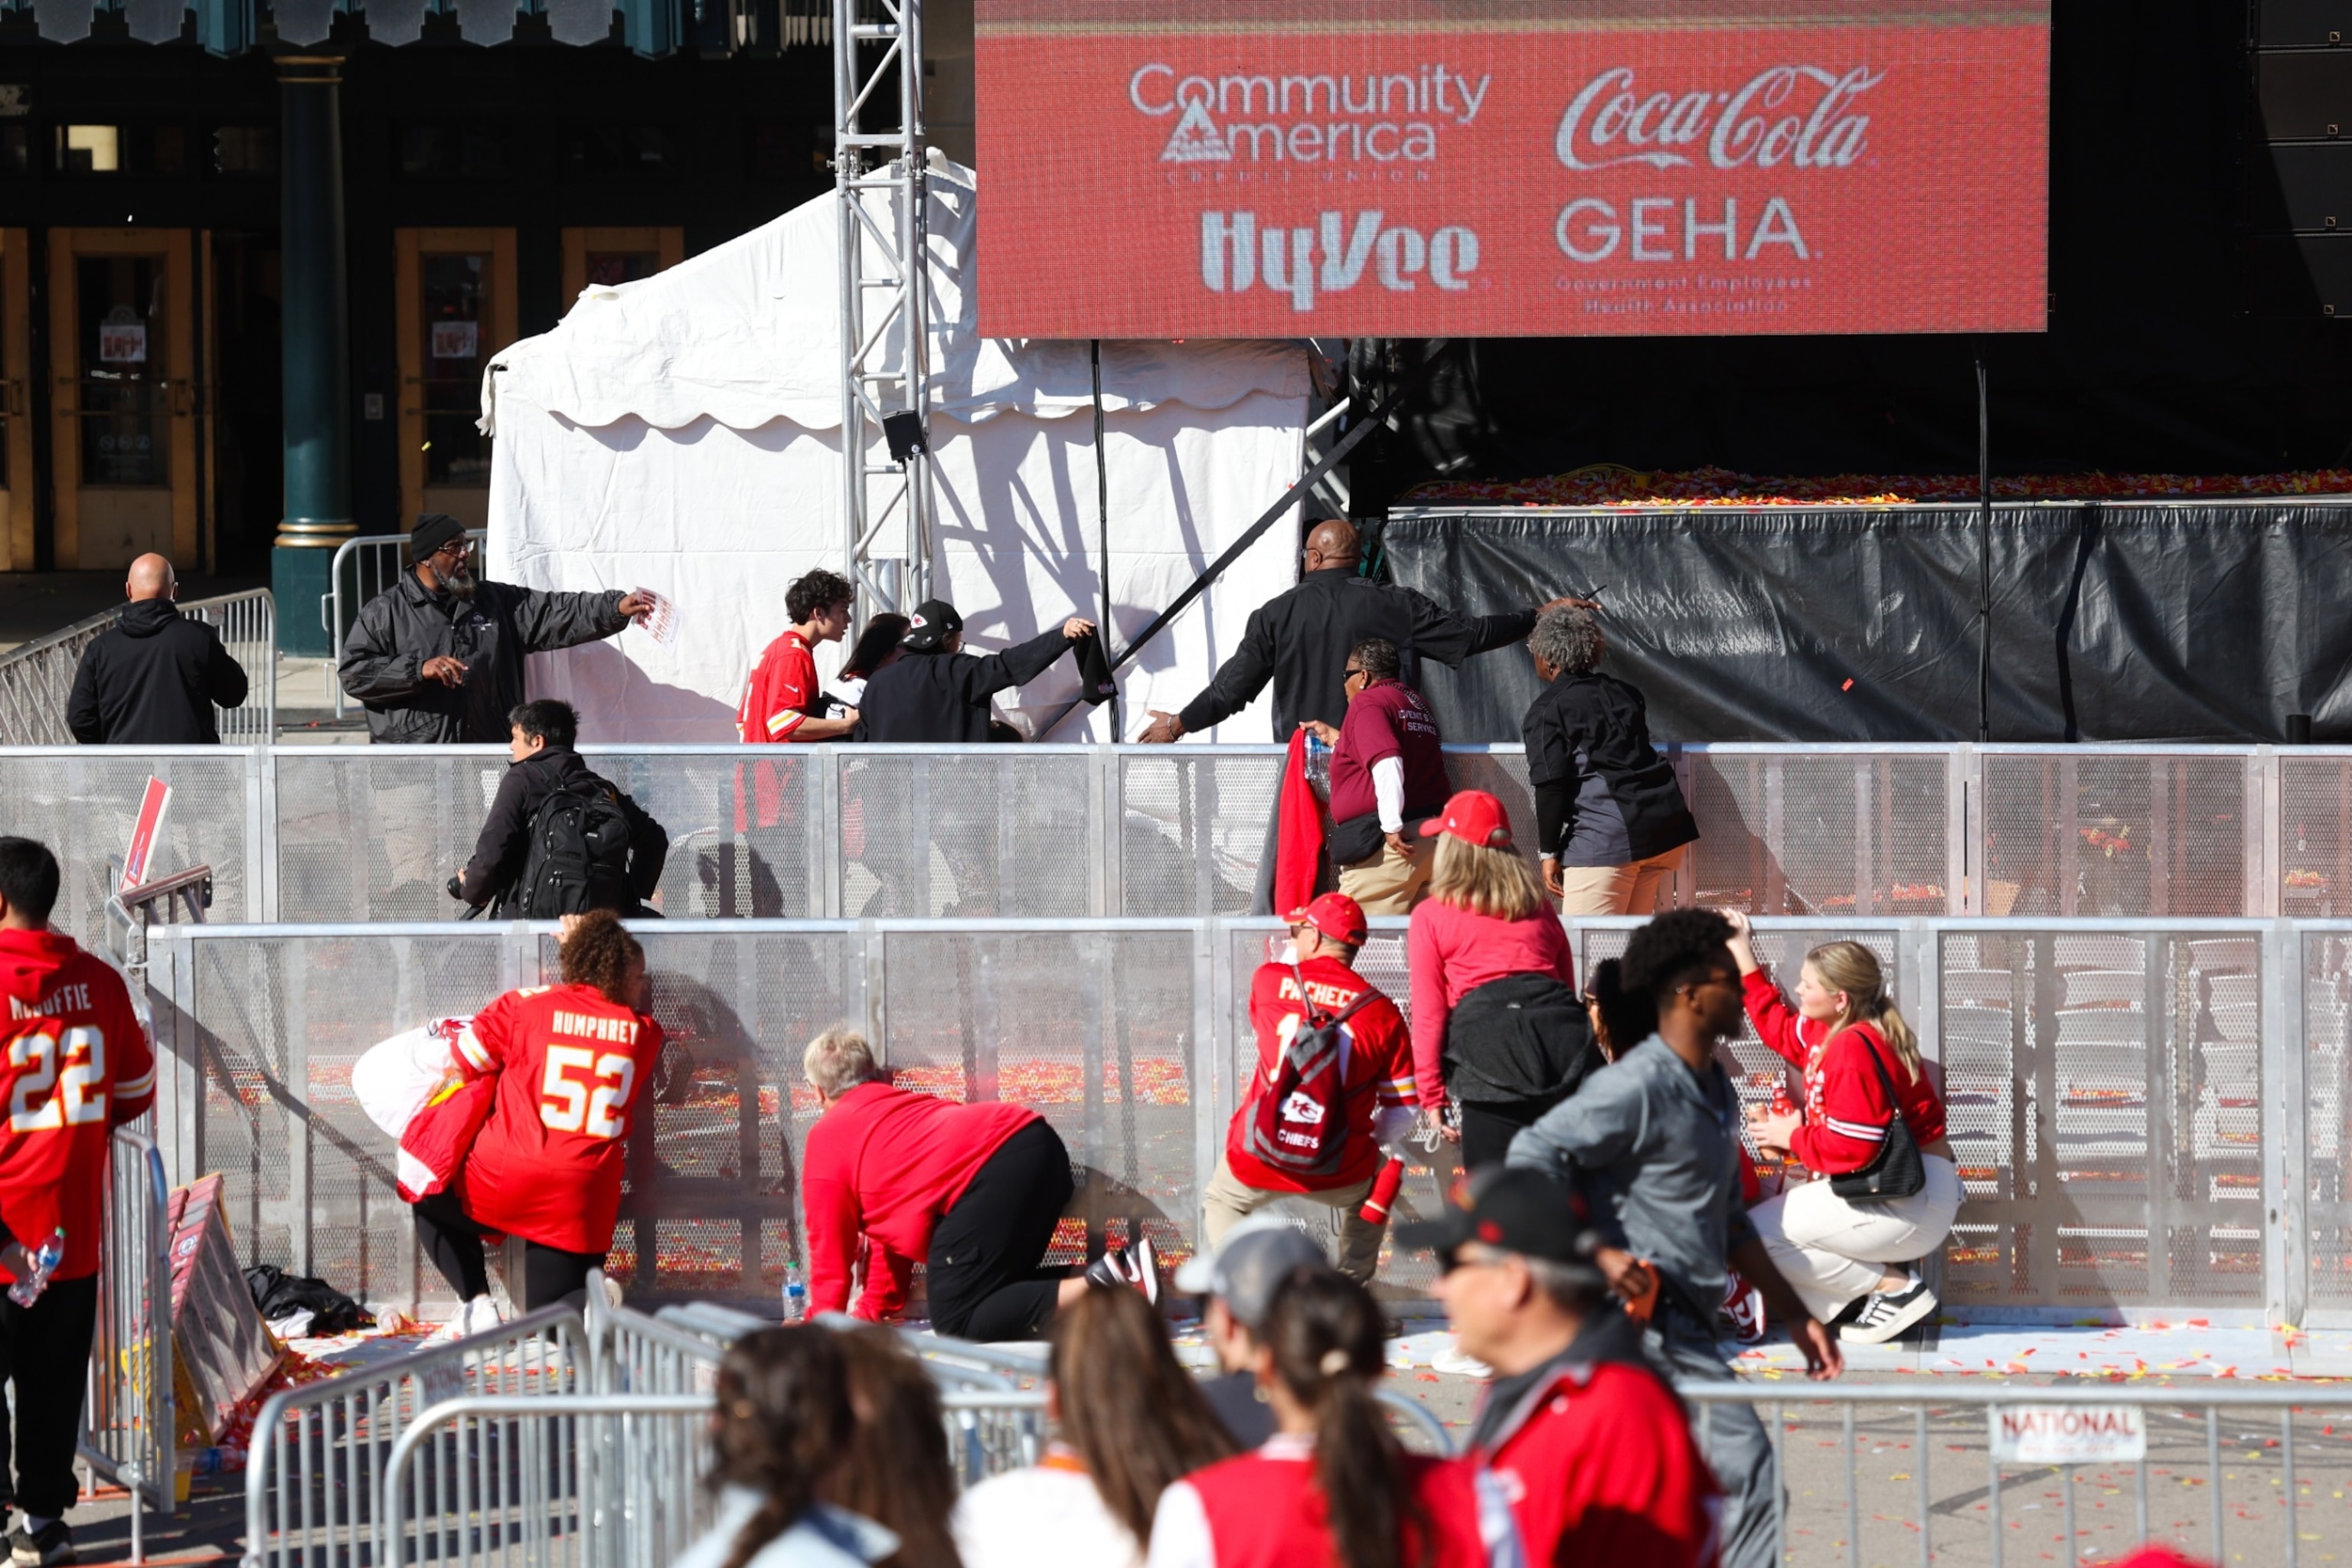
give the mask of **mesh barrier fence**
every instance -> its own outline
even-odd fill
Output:
[[[1702,833],[1672,891],[1675,901],[1826,920],[1969,914],[2041,918],[2339,917],[2352,910],[2352,752],[2264,748],[1784,747],[1745,745],[1669,748]],[[656,907],[685,919],[1195,918],[1246,913],[1259,881],[1283,761],[1278,747],[588,747],[588,759],[664,825],[671,842]],[[457,920],[465,911],[442,889],[468,858],[508,760],[502,747],[290,747],[247,749],[0,748],[0,826],[70,846],[70,858],[94,868],[121,848],[149,763],[176,784],[167,855],[196,854],[219,872],[223,917],[310,922]],[[1460,748],[1447,753],[1454,784],[1496,792],[1532,847],[1533,801],[1517,748]],[[72,930],[98,935],[94,904],[67,916]]]
[[[2299,1232],[2308,1246],[2309,1315],[2352,1310],[2352,925],[2339,925],[2301,929],[2294,1002],[2299,1003],[2302,1028],[2284,1061],[2279,1094],[2308,1106],[2305,1136],[2288,1147],[2288,1215],[2292,1222],[2294,1196],[2301,1194],[2307,1206]],[[2298,1091],[2293,1080],[2298,1069],[2303,1077]]]
[[[1121,912],[1134,916],[1241,915],[1249,911],[1282,772],[1282,751],[1270,747],[1162,748],[1118,752],[1117,796],[1121,818],[1116,854]]]
[[[257,760],[249,752],[209,747],[128,748],[66,748],[0,751],[0,834],[33,837],[49,846],[60,860],[65,878],[51,923],[90,948],[105,946],[105,909],[150,776],[161,777],[173,788],[162,837],[151,858],[151,876],[209,864],[215,871],[213,919],[255,919],[265,913],[251,879],[259,822]]]
[[[1877,950],[1942,1089],[1969,1201],[1942,1264],[1945,1299],[1981,1312],[2190,1306],[2288,1313],[2297,1322],[2352,1312],[2352,1199],[2344,1193],[2347,994],[2352,994],[2352,926],[2248,921],[1879,921],[1765,922],[1759,952],[1786,983],[1815,942],[1848,936]],[[799,1252],[797,1171],[816,1101],[798,1066],[804,1041],[844,1018],[865,1026],[906,1085],[956,1099],[1013,1100],[1040,1110],[1067,1143],[1081,1189],[1055,1246],[1061,1262],[1148,1235],[1171,1262],[1196,1247],[1199,1199],[1254,1058],[1246,1011],[1251,976],[1284,940],[1274,921],[648,923],[654,1009],[675,1042],[635,1143],[611,1271],[653,1300],[700,1296],[766,1308]],[[553,974],[552,935],[538,928],[174,928],[151,942],[149,974],[167,1059],[158,1131],[176,1178],[217,1168],[228,1178],[233,1228],[256,1261],[280,1261],[379,1301],[440,1295],[392,1190],[390,1144],[351,1100],[350,1065],[374,1040]],[[1454,1166],[1445,1147],[1411,1150],[1400,1215],[1432,1212]],[[1360,964],[1410,1013],[1400,921],[1381,921]],[[1769,1101],[1780,1064],[1746,1033],[1728,1050],[1743,1100]],[[1634,921],[1588,921],[1571,930],[1580,966],[1620,952]],[[1391,1254],[1381,1279],[1397,1291],[1427,1285],[1427,1258]],[[1299,1218],[1329,1235],[1333,1211],[1291,1202]]]
[[[2271,912],[2262,875],[2263,774],[2254,747],[2167,751],[2135,749],[1977,749],[1987,881],[1982,913],[2027,916],[2211,917]]]

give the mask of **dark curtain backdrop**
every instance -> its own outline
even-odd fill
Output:
[[[1501,610],[1568,591],[1603,590],[1612,669],[1643,689],[1660,741],[1972,741],[1979,714],[1978,573],[1983,533],[1973,508],[1861,510],[1707,510],[1641,514],[1518,510],[1396,516],[1383,531],[1392,577],[1472,613]],[[1991,738],[1996,742],[2128,741],[2280,742],[2288,713],[2311,713],[2316,741],[2352,741],[2352,505],[2080,505],[1998,508],[1993,514]],[[1508,648],[1470,661],[1459,674],[1424,664],[1421,679],[1449,741],[1512,742],[1538,684],[1527,655]]]

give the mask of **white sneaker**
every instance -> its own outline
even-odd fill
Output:
[[[1864,1298],[1858,1317],[1839,1326],[1839,1339],[1850,1342],[1872,1344],[1891,1341],[1933,1312],[1938,1305],[1937,1297],[1916,1275],[1906,1289],[1890,1292],[1874,1292]]]
[[[493,1331],[503,1321],[492,1297],[485,1295],[476,1297],[461,1305],[452,1318],[430,1337],[428,1343],[451,1342]]]
[[[1131,1282],[1143,1293],[1148,1302],[1155,1306],[1159,1304],[1160,1293],[1160,1281],[1155,1247],[1149,1237],[1139,1238],[1129,1250],[1128,1258]]]
[[[1492,1367],[1461,1351],[1457,1345],[1449,1345],[1434,1353],[1431,1363],[1433,1371],[1444,1373],[1484,1379],[1492,1377]]]

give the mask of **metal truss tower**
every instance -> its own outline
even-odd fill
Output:
[[[933,495],[928,441],[929,290],[925,268],[927,172],[922,123],[921,0],[834,0],[835,166],[839,206],[844,489],[848,575],[859,592],[859,620],[878,610],[909,610],[929,595]]]

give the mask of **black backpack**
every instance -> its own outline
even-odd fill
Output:
[[[590,774],[570,780],[551,792],[534,813],[529,827],[529,846],[522,877],[511,891],[512,912],[523,919],[542,920],[599,909],[631,914],[635,906],[629,872],[632,830],[616,789],[604,779]]]

